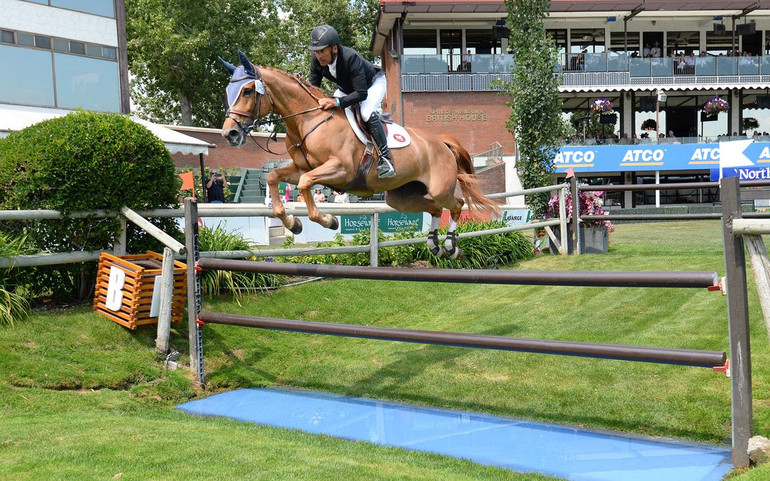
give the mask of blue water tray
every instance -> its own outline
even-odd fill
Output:
[[[669,439],[625,435],[475,413],[434,408],[308,391],[270,388],[258,388],[227,392],[178,405],[179,409],[192,414],[204,416],[219,416],[311,433],[441,454],[522,472],[538,472],[577,481],[639,481],[662,480],[693,481],[718,481],[732,469],[730,447],[713,446]]]

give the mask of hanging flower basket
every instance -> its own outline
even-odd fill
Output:
[[[608,99],[604,98],[597,98],[591,105],[591,112],[594,113],[601,113],[599,114],[612,113],[613,109],[612,103]]]
[[[657,125],[655,119],[650,118],[643,121],[641,125],[641,130],[648,131],[653,131],[657,129]]]
[[[727,112],[729,108],[729,103],[725,100],[719,97],[715,97],[706,102],[703,107],[703,112],[708,116],[713,116],[717,115],[721,112]]]

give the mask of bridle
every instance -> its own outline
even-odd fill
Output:
[[[260,68],[254,65],[254,75],[247,74],[238,78],[231,78],[230,83],[239,82],[249,79],[254,80],[254,88],[257,98],[251,112],[229,108],[225,116],[233,121],[244,136],[251,137],[247,135],[257,126],[261,125],[262,98],[266,95],[271,104],[268,113],[275,112],[275,103],[261,76]],[[268,137],[268,142],[265,147],[252,138],[256,145],[262,150],[273,155],[284,155],[294,149],[299,149],[302,154],[309,169],[311,168],[307,160],[307,155],[303,147],[306,140],[316,129],[333,118],[334,114],[332,109],[327,116],[312,127],[305,134],[298,142],[293,142],[287,131],[287,136],[292,144],[283,152],[273,152],[268,145],[269,141],[277,139],[275,129],[272,136]],[[321,110],[320,105],[287,115],[280,116],[281,121]],[[316,101],[320,100],[301,80],[293,77],[304,91]],[[231,114],[252,120],[249,124],[245,125]]]

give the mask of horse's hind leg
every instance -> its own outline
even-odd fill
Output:
[[[425,196],[427,191],[422,183],[414,182],[405,185],[397,189],[386,192],[385,200],[388,205],[401,212],[428,212],[432,217],[431,226],[427,240],[427,245],[431,253],[437,257],[443,257],[445,252],[438,237],[438,230],[441,214],[443,210],[434,200]]]

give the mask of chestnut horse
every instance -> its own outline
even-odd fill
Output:
[[[427,212],[433,217],[427,243],[433,255],[457,258],[462,254],[456,243],[456,227],[464,204],[500,215],[497,204],[485,197],[478,186],[470,156],[455,138],[416,129],[406,129],[411,138],[409,146],[390,150],[397,176],[385,179],[377,178],[376,169],[358,173],[366,147],[354,133],[342,109],[321,110],[317,101],[325,95],[322,90],[297,77],[276,69],[254,66],[243,53],[239,52],[242,66],[237,67],[219,58],[232,75],[227,91],[229,108],[221,133],[234,146],[242,146],[257,121],[271,112],[281,117],[286,126],[286,146],[293,161],[290,165],[270,171],[267,178],[274,214],[292,233],[299,234],[303,228],[299,219],[287,213],[279,197],[278,185],[281,181],[297,185],[307,205],[308,219],[335,231],[339,225],[337,217],[319,212],[311,191],[314,185],[321,184],[338,191],[346,191],[361,196],[369,196],[376,192],[385,192],[386,203],[397,211],[410,213]],[[448,234],[442,248],[437,231],[443,208],[450,210],[451,218]]]

